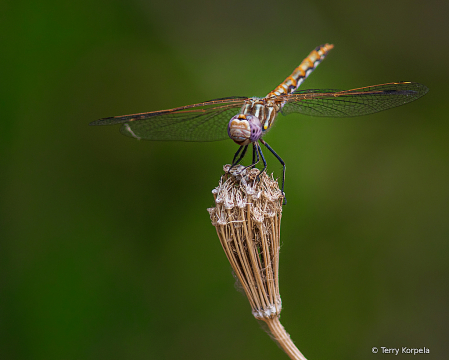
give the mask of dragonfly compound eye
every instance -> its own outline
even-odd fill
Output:
[[[249,143],[257,141],[260,137],[261,133],[261,125],[259,119],[253,115],[246,115],[240,114],[231,118],[228,125],[228,134],[230,138],[240,146],[248,145]]]

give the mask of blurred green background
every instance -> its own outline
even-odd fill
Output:
[[[213,205],[212,190],[238,147],[230,140],[213,143],[145,142],[121,136],[117,127],[88,127],[88,123],[102,117],[157,110],[228,96],[264,96],[275,87],[319,44],[330,42],[336,46],[301,88],[351,88],[401,80],[421,82],[431,89],[425,97],[406,106],[365,117],[345,119],[314,118],[298,115],[282,116],[266,139],[287,163],[286,192],[289,200],[283,215],[280,285],[284,308],[281,321],[307,359],[375,359],[386,355],[370,353],[372,346],[430,348],[429,360],[448,357],[449,126],[448,115],[449,4],[439,1],[265,1],[112,1],[96,0],[71,2],[45,1],[2,2],[1,22],[1,58],[0,257],[0,359],[287,359],[252,317],[247,300],[234,289],[231,271],[205,209]],[[278,161],[268,154],[269,170],[281,174]]]

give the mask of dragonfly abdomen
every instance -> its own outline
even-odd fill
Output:
[[[293,72],[290,76],[289,76],[277,87],[271,92],[266,97],[271,97],[291,94],[296,91],[301,84],[310,74],[321,62],[325,58],[329,51],[333,48],[333,44],[324,44],[314,49],[301,63]]]

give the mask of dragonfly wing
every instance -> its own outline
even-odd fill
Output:
[[[232,116],[238,113],[240,106],[229,106],[222,108],[217,108],[203,111],[191,111],[168,113],[155,116],[147,119],[128,122],[123,125],[120,130],[122,134],[140,139],[153,140],[169,140],[192,141],[212,141],[223,140],[229,138],[227,132],[227,125]]]
[[[293,113],[299,113],[312,116],[331,117],[350,117],[370,114],[406,104],[420,98],[428,92],[428,88],[422,84],[410,82],[397,82],[349,90],[310,90],[298,91],[290,95],[286,98],[286,102],[281,112],[285,115]]]
[[[197,141],[201,142],[223,140],[228,138],[227,129],[227,124],[233,115],[238,113],[243,103],[246,98],[236,97],[232,98],[212,100],[207,102],[173,109],[153,112],[114,117],[102,119],[95,121],[90,125],[106,125],[123,124],[120,130],[122,134],[139,139],[154,140],[160,140]]]

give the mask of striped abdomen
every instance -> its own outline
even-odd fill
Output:
[[[283,83],[282,83],[271,92],[267,96],[267,98],[275,96],[283,95],[287,95],[293,93],[310,74],[320,63],[326,56],[329,51],[333,48],[333,44],[326,44],[317,47],[316,49],[311,52],[293,72],[290,76],[285,79]]]

